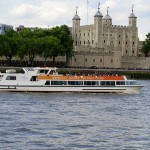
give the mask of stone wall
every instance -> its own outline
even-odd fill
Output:
[[[102,52],[100,51],[99,53],[97,49],[96,51],[98,52],[94,52],[92,50],[87,52],[83,51],[76,51],[70,62],[70,66],[81,67],[90,67],[94,66],[102,68],[120,68],[121,66],[121,52],[118,51],[114,52]]]
[[[128,68],[143,69],[150,69],[150,57],[122,57],[122,63],[121,64],[122,68]]]

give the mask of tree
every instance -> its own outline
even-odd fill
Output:
[[[65,25],[63,25],[59,27],[57,26],[51,29],[51,32],[52,36],[57,37],[60,41],[62,46],[61,53],[62,56],[66,55],[66,63],[68,66],[68,63],[71,56],[72,58],[73,54],[73,41],[69,28]]]
[[[69,28],[65,25],[59,27],[57,26],[51,29],[37,29],[32,31],[31,29],[24,29],[19,32],[15,32],[14,30],[8,30],[5,35],[0,35],[0,56],[5,56],[8,61],[9,61],[9,65],[11,65],[11,61],[13,57],[17,56],[21,59],[20,60],[21,63],[25,56],[28,57],[28,62],[30,66],[32,66],[34,60],[37,55],[42,56],[45,60],[44,65],[46,65],[46,62],[48,58],[53,58],[53,65],[55,62],[55,58],[58,56],[65,56],[66,54],[66,63],[73,54],[73,41],[70,32]]]
[[[145,36],[147,37],[143,44],[142,48],[142,52],[145,54],[145,58],[146,56],[147,58],[150,51],[150,33],[149,33]]]
[[[69,60],[73,55],[73,41],[69,28],[65,25],[63,25],[60,27],[61,31],[60,36],[61,42],[65,50],[66,60],[66,65],[68,65],[69,61]]]
[[[19,46],[17,53],[17,55],[20,59],[20,64],[22,64],[22,62],[27,54],[26,48],[26,44],[24,43],[27,41],[20,36],[18,38],[18,48]]]
[[[48,58],[53,58],[53,66],[55,63],[55,58],[60,55],[61,55],[61,52],[62,46],[59,40],[60,39],[55,38],[57,37],[49,36],[47,36],[41,39],[40,40],[41,45],[40,48],[41,46],[40,52],[40,56],[41,56],[43,57],[45,61],[44,62],[44,67],[46,64],[46,62]]]
[[[7,31],[5,35],[1,35],[1,39],[0,41],[1,47],[0,45],[1,50],[0,54],[2,55],[0,56],[5,56],[9,63],[9,66],[11,66],[11,61],[14,56],[16,56],[17,50],[18,50],[17,35],[15,31],[11,29]]]
[[[20,50],[19,54],[22,58],[24,54],[25,55],[28,57],[28,64],[29,66],[33,66],[33,62],[35,58],[38,54],[39,50],[39,45],[40,45],[38,41],[38,38],[35,32],[30,30],[31,29],[25,29],[23,30],[19,33],[23,40],[23,43],[21,47],[20,46]]]

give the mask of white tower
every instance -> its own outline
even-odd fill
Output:
[[[94,42],[96,47],[102,48],[102,41],[103,27],[103,16],[101,12],[100,11],[100,2],[98,5],[98,10],[94,16],[94,22],[95,36]]]

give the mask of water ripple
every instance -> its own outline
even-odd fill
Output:
[[[144,87],[139,95],[133,94],[134,95],[122,94],[92,94],[70,93],[4,93],[0,93],[0,150],[72,150],[142,150],[146,150],[150,149],[150,105],[149,101],[150,93],[149,91],[150,87],[150,81],[141,81]]]

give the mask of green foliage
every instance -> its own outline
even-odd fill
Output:
[[[33,30],[29,29],[24,29],[19,32],[15,32],[14,30],[8,30],[5,35],[0,35],[0,56],[5,56],[9,61],[9,65],[11,65],[11,59],[16,56],[20,57],[20,61],[24,61],[23,60],[26,56],[31,67],[35,58],[37,56],[43,57],[45,60],[44,66],[45,65],[48,58],[53,58],[53,63],[55,63],[55,58],[58,56],[68,56],[65,58],[71,57],[73,53],[73,42],[69,29],[66,25],[64,25],[59,27],[57,26],[51,29],[37,29]]]
[[[8,30],[5,35],[0,35],[0,54],[1,56],[5,56],[8,61],[9,61],[9,65],[11,66],[11,61],[14,56],[16,56],[16,55],[18,48],[18,43],[16,33],[14,30]]]
[[[145,36],[147,37],[143,44],[142,48],[142,52],[145,54],[145,58],[146,56],[147,58],[150,51],[150,33],[149,33]]]

